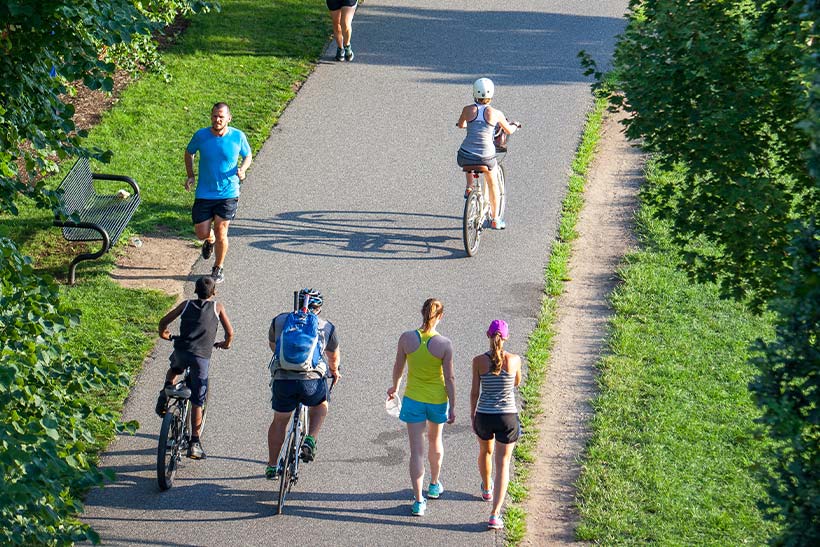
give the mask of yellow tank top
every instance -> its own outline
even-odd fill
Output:
[[[429,352],[428,347],[429,340],[439,334],[434,331],[423,333],[417,330],[420,341],[419,347],[413,352],[406,356],[408,367],[407,383],[404,395],[416,401],[432,404],[442,404],[448,401],[445,385],[442,364],[442,359],[436,357]]]

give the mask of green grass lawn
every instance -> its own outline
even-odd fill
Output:
[[[193,237],[189,212],[194,195],[185,191],[184,149],[195,130],[209,125],[210,106],[223,100],[231,106],[234,126],[245,131],[255,154],[302,82],[310,74],[330,35],[330,21],[325,4],[311,0],[221,0],[222,11],[196,16],[175,46],[162,54],[171,78],[168,83],[161,75],[147,74],[128,86],[113,107],[90,133],[86,144],[113,151],[113,159],[109,165],[92,165],[93,171],[131,175],[140,185],[143,200],[120,244],[100,261],[80,263],[77,286],[61,288],[62,298],[82,311],[81,325],[69,334],[72,349],[94,351],[109,358],[129,372],[137,372],[156,337],[156,322],[172,306],[174,298],[156,292],[121,288],[108,277],[116,254],[134,233],[168,233]],[[38,270],[65,280],[69,262],[78,252],[70,251],[59,230],[51,226],[52,214],[23,201],[20,216],[0,216],[0,235],[14,240],[23,252],[33,257]],[[127,393],[110,394],[111,407],[120,408]],[[57,175],[47,183],[53,187],[60,183]],[[72,163],[71,159],[62,166],[65,172]]]
[[[767,464],[762,451],[768,441],[754,421],[760,415],[747,386],[756,371],[748,363],[750,345],[756,338],[773,336],[772,317],[753,314],[741,303],[719,298],[717,286],[692,282],[682,270],[678,251],[670,245],[669,228],[644,206],[639,217],[639,232],[643,239],[643,250],[630,255],[621,273],[623,284],[611,298],[616,312],[609,341],[611,353],[601,362],[600,395],[594,403],[593,434],[579,482],[579,502],[583,521],[577,532],[580,539],[607,544],[718,545],[765,544],[773,532],[773,523],[764,520],[756,504],[766,496],[765,485],[757,471]],[[650,168],[648,180],[671,176]]]

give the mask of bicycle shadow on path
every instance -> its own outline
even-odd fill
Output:
[[[240,218],[231,223],[230,237],[252,239],[248,246],[261,250],[310,256],[361,259],[415,260],[429,260],[462,258],[466,255],[461,247],[461,217],[446,215],[389,211],[360,211],[317,210],[284,212],[270,218]]]

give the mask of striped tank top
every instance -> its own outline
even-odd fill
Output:
[[[487,414],[495,414],[518,413],[514,392],[515,375],[508,372],[502,369],[498,375],[495,375],[490,372],[480,375],[480,393],[476,409],[476,412]]]
[[[439,333],[434,331],[423,333],[418,329],[416,332],[420,342],[419,348],[406,356],[408,368],[407,381],[405,392],[405,396],[419,402],[431,404],[442,404],[448,401],[441,359],[429,353],[428,342]]]

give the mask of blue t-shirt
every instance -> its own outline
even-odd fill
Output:
[[[239,179],[237,173],[239,155],[243,158],[247,157],[251,152],[250,146],[244,133],[240,130],[229,127],[225,135],[220,137],[213,134],[208,126],[199,130],[193,136],[186,149],[189,154],[193,155],[199,152],[198,173],[198,179],[195,197],[199,199],[227,199],[239,197]]]

